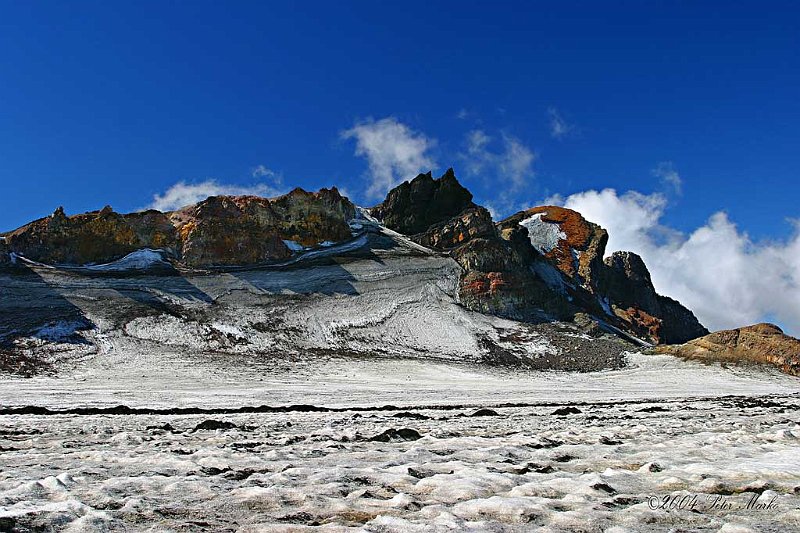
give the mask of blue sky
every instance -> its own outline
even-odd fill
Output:
[[[569,203],[586,191],[613,188],[621,199],[627,190],[660,201],[657,220],[643,231],[687,239],[721,211],[745,241],[746,253],[781,245],[787,255],[797,231],[789,219],[798,217],[800,145],[800,9],[791,3],[647,2],[460,2],[23,2],[0,0],[0,230],[10,230],[63,204],[69,214],[111,205],[120,212],[146,207],[180,181],[190,187],[213,179],[220,190],[273,191],[296,185],[311,189],[338,184],[363,205],[375,203],[383,186],[426,164],[439,173],[451,165],[480,202],[503,214],[548,198]]]

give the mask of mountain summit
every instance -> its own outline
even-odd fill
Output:
[[[382,203],[368,210],[358,208],[334,188],[309,193],[299,188],[275,199],[252,196],[215,196],[172,212],[146,211],[121,215],[109,208],[68,217],[60,207],[52,214],[5,234],[0,247],[0,262],[30,265],[52,265],[75,272],[161,271],[177,268],[183,272],[251,268],[269,268],[317,255],[364,254],[394,238],[392,248],[406,238],[405,247],[417,254],[438,256],[454,261],[454,301],[467,310],[533,324],[556,320],[582,324],[583,331],[605,331],[647,343],[682,343],[709,333],[689,310],[676,301],[657,293],[642,259],[632,252],[617,252],[605,258],[608,232],[574,211],[556,206],[531,207],[496,223],[486,209],[474,203],[472,194],[459,183],[452,168],[438,178],[423,173],[391,190]],[[390,238],[381,227],[398,233]]]

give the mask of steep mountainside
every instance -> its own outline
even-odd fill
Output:
[[[474,203],[451,169],[438,179],[424,173],[390,191],[385,201],[367,212],[340,195],[335,188],[312,193],[297,189],[281,197],[216,196],[171,212],[116,213],[110,208],[69,217],[61,210],[6,234],[0,243],[0,261],[4,261],[0,349],[30,354],[52,353],[53,342],[69,353],[101,350],[158,350],[160,345],[174,345],[200,352],[258,353],[295,357],[301,354],[326,353],[435,358],[541,368],[585,370],[619,366],[630,343],[680,343],[708,333],[678,302],[657,294],[642,260],[630,252],[604,257],[608,233],[574,211],[552,206],[532,208],[495,223],[487,210]]]
[[[644,264],[638,256],[629,252],[615,254],[603,261],[609,234],[602,228],[586,220],[578,212],[555,206],[541,206],[523,211],[494,224],[488,211],[471,203],[471,194],[460,186],[450,168],[439,180],[425,173],[391,191],[384,202],[371,212],[390,228],[397,230],[414,228],[409,234],[415,242],[449,253],[462,267],[459,293],[462,304],[474,310],[525,320],[536,320],[546,316],[569,320],[579,313],[587,313],[610,325],[653,343],[680,343],[708,333],[690,311],[671,299],[657,294]],[[445,202],[441,191],[451,191],[455,200]],[[419,209],[425,210],[426,229],[418,216]]]

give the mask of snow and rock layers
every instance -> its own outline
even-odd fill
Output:
[[[46,310],[23,298],[2,304],[17,317],[0,327],[0,342],[6,345],[22,332],[41,340],[40,329],[62,322],[75,325],[73,336],[111,324],[126,335],[150,342],[173,344],[182,338],[197,341],[199,350],[268,351],[328,350],[353,352],[378,351],[404,356],[419,354],[542,367],[572,368],[562,363],[571,351],[595,352],[598,363],[587,366],[618,365],[623,348],[592,350],[613,335],[638,344],[682,344],[709,334],[690,311],[674,300],[657,293],[643,260],[631,251],[605,256],[608,232],[574,211],[556,206],[537,206],[496,222],[487,209],[477,205],[450,168],[440,179],[424,173],[390,191],[383,203],[364,211],[333,188],[310,193],[298,188],[281,197],[215,196],[172,212],[146,211],[121,215],[110,208],[67,217],[63,209],[0,236],[0,261],[7,295],[39,292],[62,305],[69,317],[48,316]],[[763,356],[762,360],[790,369],[784,358]],[[184,332],[159,340],[157,333]],[[107,310],[123,294],[114,314]],[[89,303],[108,298],[105,306]]]

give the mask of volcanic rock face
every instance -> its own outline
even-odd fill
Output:
[[[794,375],[800,375],[800,340],[787,335],[776,325],[765,323],[729,330],[718,331],[681,345],[667,345],[658,347],[655,351],[690,358],[717,361],[747,362],[764,363],[774,365],[782,371]]]
[[[389,192],[384,202],[372,209],[371,214],[384,222],[387,227],[406,235],[413,235],[424,232],[432,225],[447,221],[469,207],[473,207],[472,194],[457,181],[453,169],[449,169],[442,177],[434,180],[431,173],[421,174],[409,182],[404,182]]]
[[[675,301],[657,294],[641,257],[628,252],[616,253],[603,262],[608,235],[605,229],[583,218],[578,212],[556,206],[541,206],[517,213],[494,225],[488,211],[473,204],[469,193],[457,181],[451,169],[436,181],[430,174],[423,174],[391,191],[384,202],[372,211],[390,228],[408,235],[419,244],[449,253],[463,268],[459,283],[460,302],[469,309],[518,319],[535,320],[545,315],[562,319],[586,312],[641,339],[654,343],[682,342],[708,333],[691,312]]]
[[[657,294],[651,280],[650,274],[641,257],[631,252],[616,252],[604,260],[606,268],[603,270],[600,291],[612,304],[613,311],[620,319],[627,323],[632,331],[655,342],[674,344],[681,343],[707,334],[708,330],[702,326],[692,312],[673,299]]]
[[[163,249],[170,256],[188,266],[229,265],[245,265],[284,259],[292,253],[283,241],[290,240],[309,247],[327,241],[334,242],[349,238],[351,233],[347,222],[355,216],[355,207],[333,187],[313,194],[297,188],[286,195],[273,199],[250,196],[216,196],[174,212],[164,213],[154,210],[120,215],[107,206],[104,210],[67,217],[61,207],[48,217],[34,221],[6,235],[9,250],[38,262],[76,265],[111,262],[141,248]]]
[[[160,248],[174,251],[176,244],[175,230],[165,214],[155,211],[149,211],[127,215],[117,213],[107,206],[101,210],[67,217],[61,207],[48,217],[37,220],[6,235],[10,250],[34,260],[49,263],[82,264],[92,262],[109,262],[143,247]]]
[[[474,206],[466,209],[448,220],[432,225],[425,231],[413,236],[413,240],[425,246],[439,250],[446,250],[456,248],[475,238],[495,239],[498,235],[490,214],[484,207]]]
[[[586,220],[577,212],[557,206],[539,206],[513,215],[498,224],[504,234],[521,225],[527,229],[531,245],[541,254],[551,260],[560,271],[591,293],[596,292],[598,280],[603,266],[603,256],[608,239],[607,231],[597,225]]]

